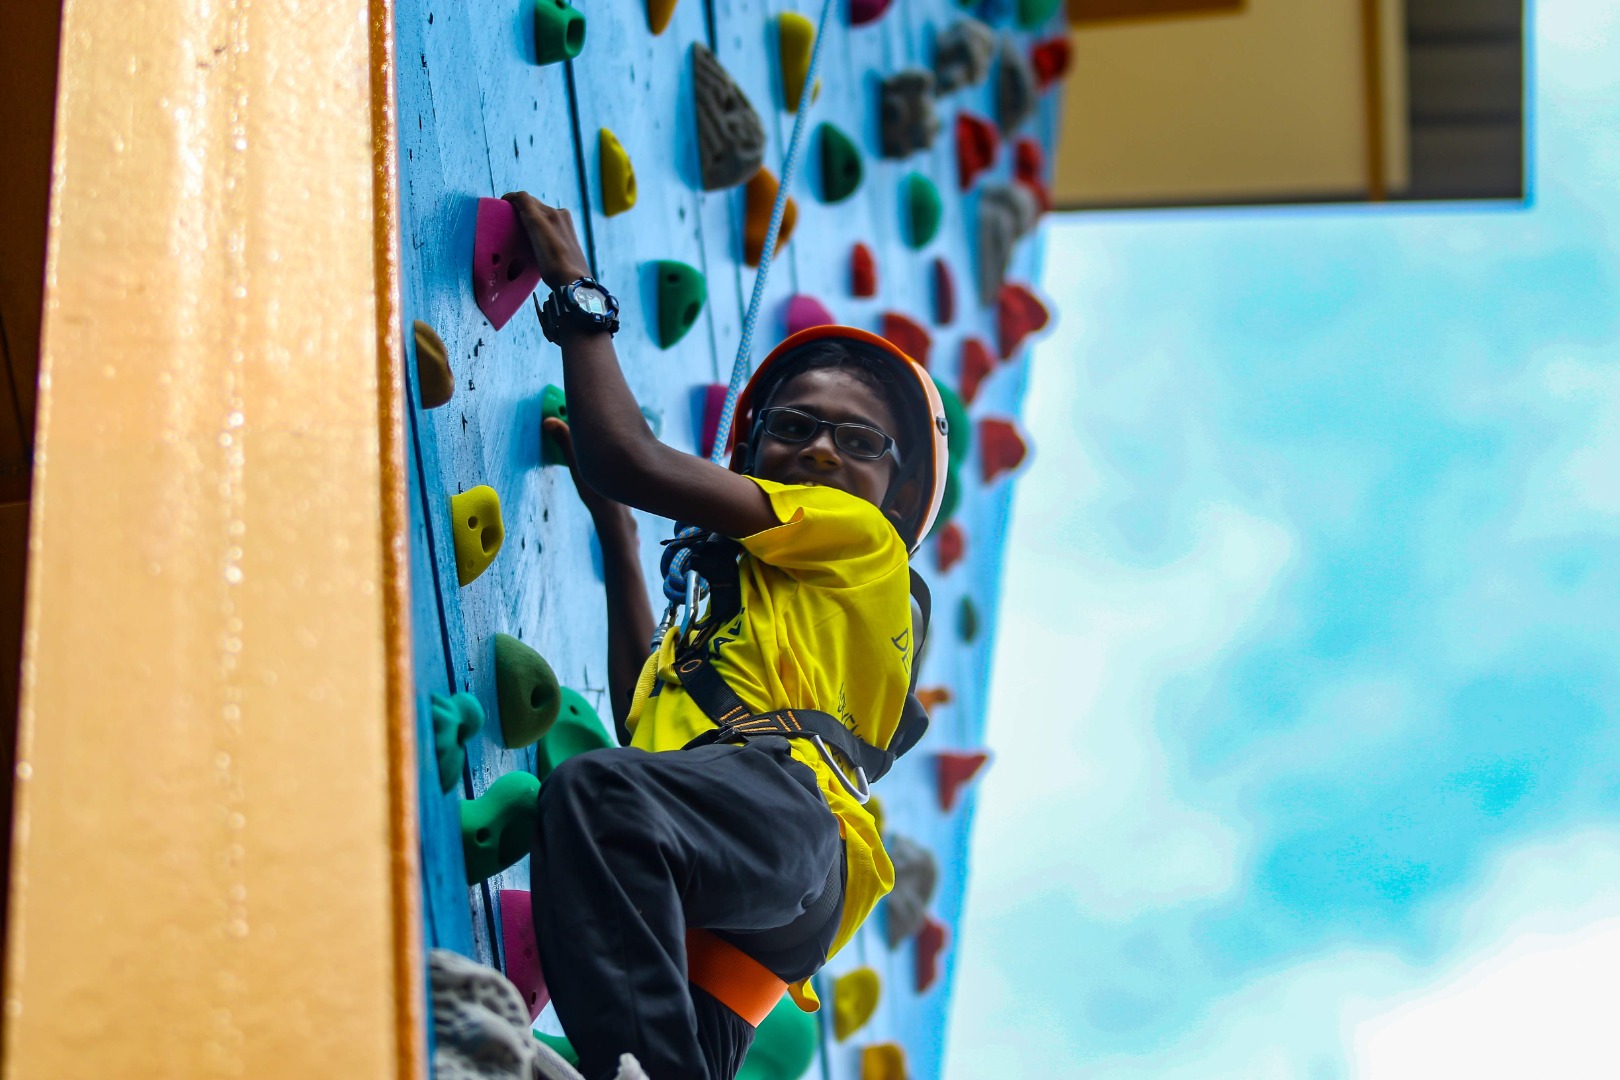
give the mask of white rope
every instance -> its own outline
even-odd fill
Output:
[[[751,371],[751,354],[754,330],[765,291],[765,286],[774,255],[808,112],[814,100],[818,68],[829,13],[834,0],[824,0],[794,126],[782,167],[779,187],[773,208],[750,301],[742,326],[741,335],[726,396],[719,418],[709,458],[716,463],[722,463],[734,416],[736,402]]]

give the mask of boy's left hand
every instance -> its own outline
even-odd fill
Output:
[[[590,274],[591,270],[580,246],[570,212],[565,209],[548,206],[526,192],[517,191],[502,196],[515,208],[528,236],[542,279],[554,290]]]

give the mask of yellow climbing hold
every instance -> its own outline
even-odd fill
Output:
[[[666,29],[672,17],[676,4],[676,0],[647,0],[646,7],[648,27],[653,35],[659,35]]]
[[[461,586],[466,586],[483,573],[493,561],[503,544],[504,532],[499,497],[494,489],[486,485],[480,485],[450,497],[451,513],[458,581]]]
[[[889,1042],[869,1045],[863,1049],[861,1063],[861,1080],[908,1080],[907,1062],[904,1050],[898,1043]]]
[[[840,976],[835,980],[833,992],[835,1038],[842,1042],[866,1024],[874,1012],[881,993],[881,981],[877,971],[869,967],[860,967]]]
[[[599,156],[601,191],[604,215],[613,216],[630,209],[635,205],[637,194],[635,174],[628,154],[612,131],[602,127],[599,131]]]
[[[783,91],[784,105],[787,111],[797,113],[808,74],[815,36],[815,26],[807,17],[793,12],[785,12],[778,16],[778,55]]]

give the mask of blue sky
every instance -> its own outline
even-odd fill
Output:
[[[998,760],[981,785],[947,1056],[949,1077],[1220,1077],[1615,1076],[1620,1040],[1591,1018],[1620,1011],[1620,761],[1620,618],[1620,4],[1548,0],[1533,10],[1533,206],[1092,215],[1051,224],[1044,282],[1063,319],[1036,354],[1025,418],[1037,455],[1018,483],[987,734]]]

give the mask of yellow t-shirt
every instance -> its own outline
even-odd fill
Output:
[[[752,710],[814,709],[835,715],[869,744],[887,746],[897,727],[908,691],[913,650],[907,550],[894,527],[875,506],[855,496],[828,487],[788,485],[751,477],[768,495],[781,525],[741,539],[740,579],[741,611],[731,624],[715,632],[707,647],[712,664]],[[811,742],[792,740],[792,755],[815,771],[827,803],[839,821],[848,859],[844,911],[829,953],[839,951],[894,882],[893,868],[872,815],[845,790]],[[715,725],[681,686],[674,670],[676,632],[671,630],[643,672],[629,718],[633,746],[650,751],[676,750]],[[791,988],[799,1006],[813,1011],[817,1001],[807,981]],[[648,694],[656,679],[659,693]]]

